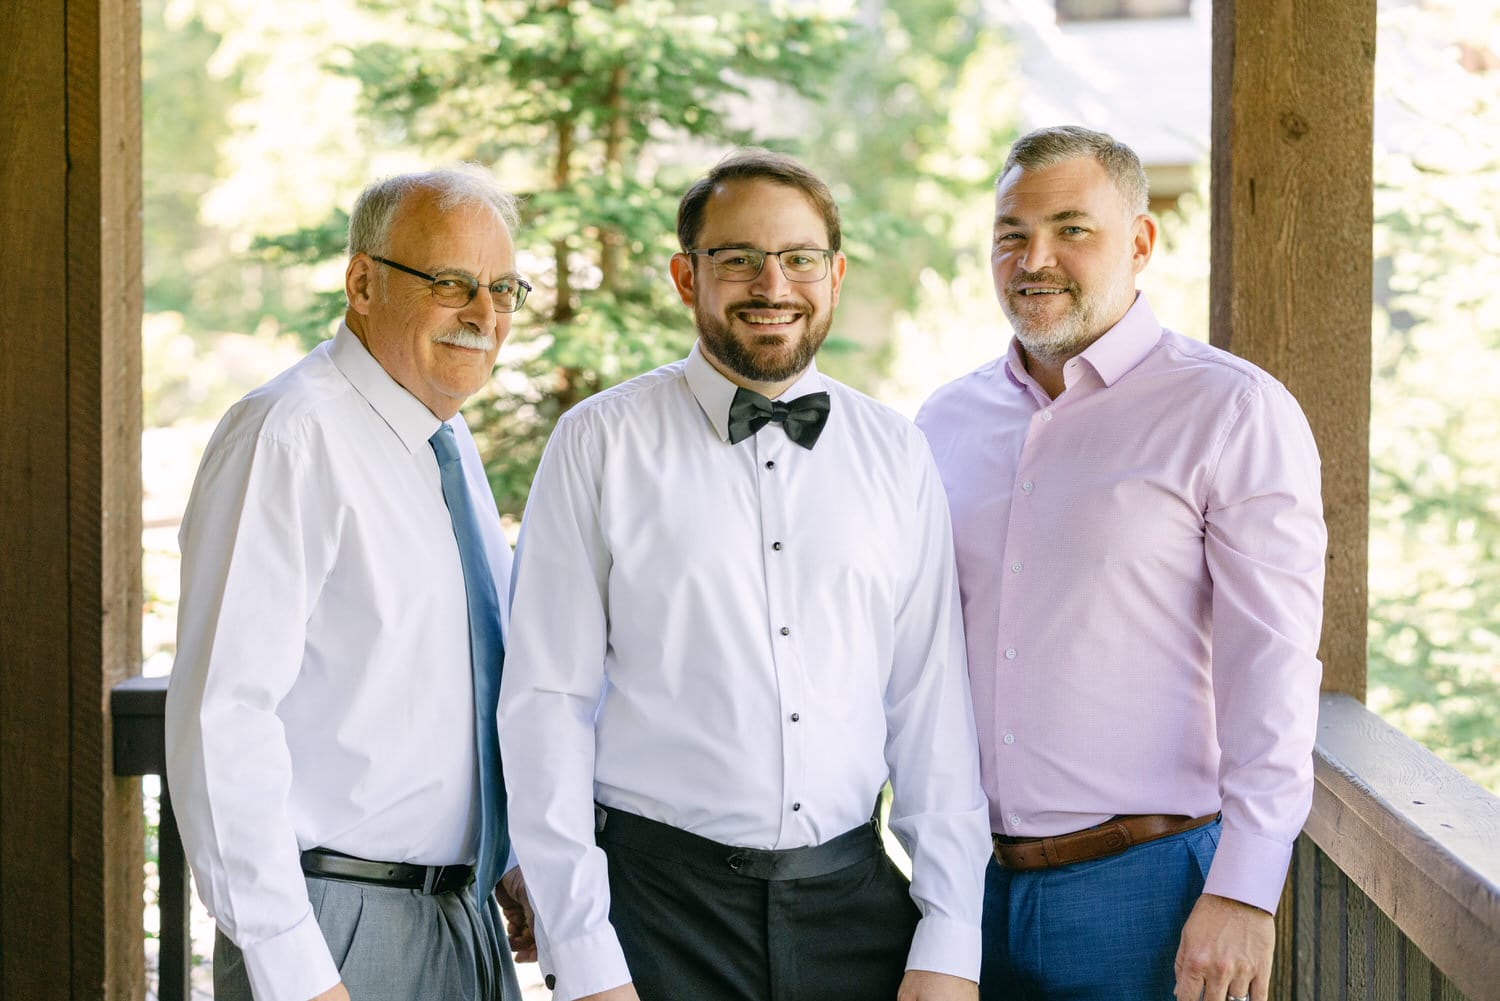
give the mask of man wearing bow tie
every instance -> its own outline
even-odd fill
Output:
[[[837,209],[826,186],[797,161],[762,150],[741,150],[722,161],[681,199],[672,274],[683,303],[693,308],[699,339],[688,357],[587,400],[560,420],[533,485],[518,551],[511,643],[499,708],[502,749],[538,762],[508,775],[513,837],[535,911],[535,934],[558,999],[928,1001],[977,997],[981,872],[989,849],[985,800],[980,791],[948,517],[934,466],[920,435],[899,415],[817,372],[813,358],[827,333],[845,272]],[[888,823],[913,858],[910,885],[886,857],[870,815],[887,778],[895,790]]]

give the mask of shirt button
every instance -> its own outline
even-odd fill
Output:
[[[776,551],[780,551],[783,547],[781,541],[776,541],[772,543],[772,549]]]
[[[1021,818],[1017,815],[1012,814],[1009,818],[1009,823],[1014,827],[1018,827],[1021,822]]]
[[[1018,561],[1012,563],[1010,569],[1013,574],[1017,574],[1021,573],[1023,569],[1023,564]]]
[[[1004,744],[1011,745],[1015,743],[1015,736],[1011,733],[1007,733],[1002,737]]]
[[[1022,483],[1022,488],[1023,492],[1028,494],[1032,492],[1034,485],[1033,481],[1027,480]]]
[[[765,464],[765,468],[769,470],[775,468],[775,460],[768,460]]]
[[[784,626],[779,629],[780,635],[785,636],[789,635],[790,631],[789,627]]]
[[[790,715],[790,719],[793,723],[800,721],[800,714],[795,712]]]
[[[1050,422],[1053,418],[1053,413],[1049,410],[1044,410],[1039,417],[1045,422]]]
[[[1004,655],[1007,660],[1014,660],[1017,656],[1017,650],[1013,647],[1009,647],[1004,651]]]
[[[791,806],[794,812],[800,811],[801,807],[800,802],[796,802]]]

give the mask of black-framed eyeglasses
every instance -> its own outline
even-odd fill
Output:
[[[746,282],[754,280],[761,272],[767,257],[777,257],[783,273],[788,280],[796,282],[818,282],[827,276],[834,251],[818,248],[793,248],[775,252],[743,247],[686,250],[689,255],[709,257],[715,277],[728,282]]]
[[[371,255],[373,260],[392,268],[428,281],[433,297],[443,305],[453,308],[462,308],[474,300],[480,286],[478,279],[466,273],[457,271],[442,271],[432,275],[382,257]],[[512,313],[519,309],[533,286],[517,276],[507,276],[487,285],[495,312]]]

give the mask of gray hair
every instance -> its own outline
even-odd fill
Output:
[[[364,189],[356,200],[349,218],[347,253],[350,257],[357,253],[384,256],[388,251],[389,233],[395,217],[407,198],[420,191],[430,191],[436,194],[436,204],[439,212],[448,212],[465,205],[483,205],[492,208],[508,227],[515,228],[518,218],[516,198],[499,183],[488,169],[476,163],[465,163],[454,166],[397,175],[376,181]]]
[[[1000,174],[1001,179],[1017,165],[1024,170],[1039,170],[1083,156],[1092,157],[1102,166],[1121,194],[1132,213],[1138,215],[1148,212],[1149,185],[1142,164],[1134,151],[1108,134],[1076,126],[1055,126],[1035,130],[1019,138],[1011,148]]]

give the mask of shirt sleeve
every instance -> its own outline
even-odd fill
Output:
[[[1316,655],[1321,622],[1326,535],[1320,499],[1320,467],[1313,436],[1296,401],[1280,384],[1268,381],[1257,386],[1230,427],[1212,478],[1205,520],[1205,552],[1212,585],[1212,664],[1217,733],[1221,751],[1219,777],[1223,820],[1222,837],[1204,890],[1275,912],[1295,840],[1310,810],[1313,784],[1312,758],[1321,668]]]
[[[911,580],[896,615],[892,667],[885,695],[888,732],[885,751],[894,789],[889,824],[912,859],[911,895],[921,914],[906,967],[979,980],[981,948],[980,924],[985,867],[990,853],[987,803],[980,785],[977,743],[969,686],[949,513],[927,447],[916,438],[912,470],[917,487],[911,531],[904,541]]]
[[[324,577],[318,547],[303,516],[331,517],[329,512],[304,512],[306,462],[284,442],[249,433],[212,441],[202,464],[181,529],[182,578],[177,651],[166,704],[167,775],[186,852],[204,902],[222,930],[242,950],[253,994],[260,1001],[302,1001],[334,986],[341,978],[311,909],[287,804],[292,775],[289,751],[275,710],[300,673],[311,588]]]
[[[611,565],[600,523],[600,458],[584,426],[565,416],[550,438],[530,493],[517,550],[513,581],[510,640],[498,708],[503,759],[526,764],[506,770],[510,830],[540,929],[544,968],[556,973],[555,999],[566,1001],[624,984],[631,979],[618,938],[608,919],[610,903],[605,856],[594,841],[595,714],[603,691],[608,615],[607,583]]]

